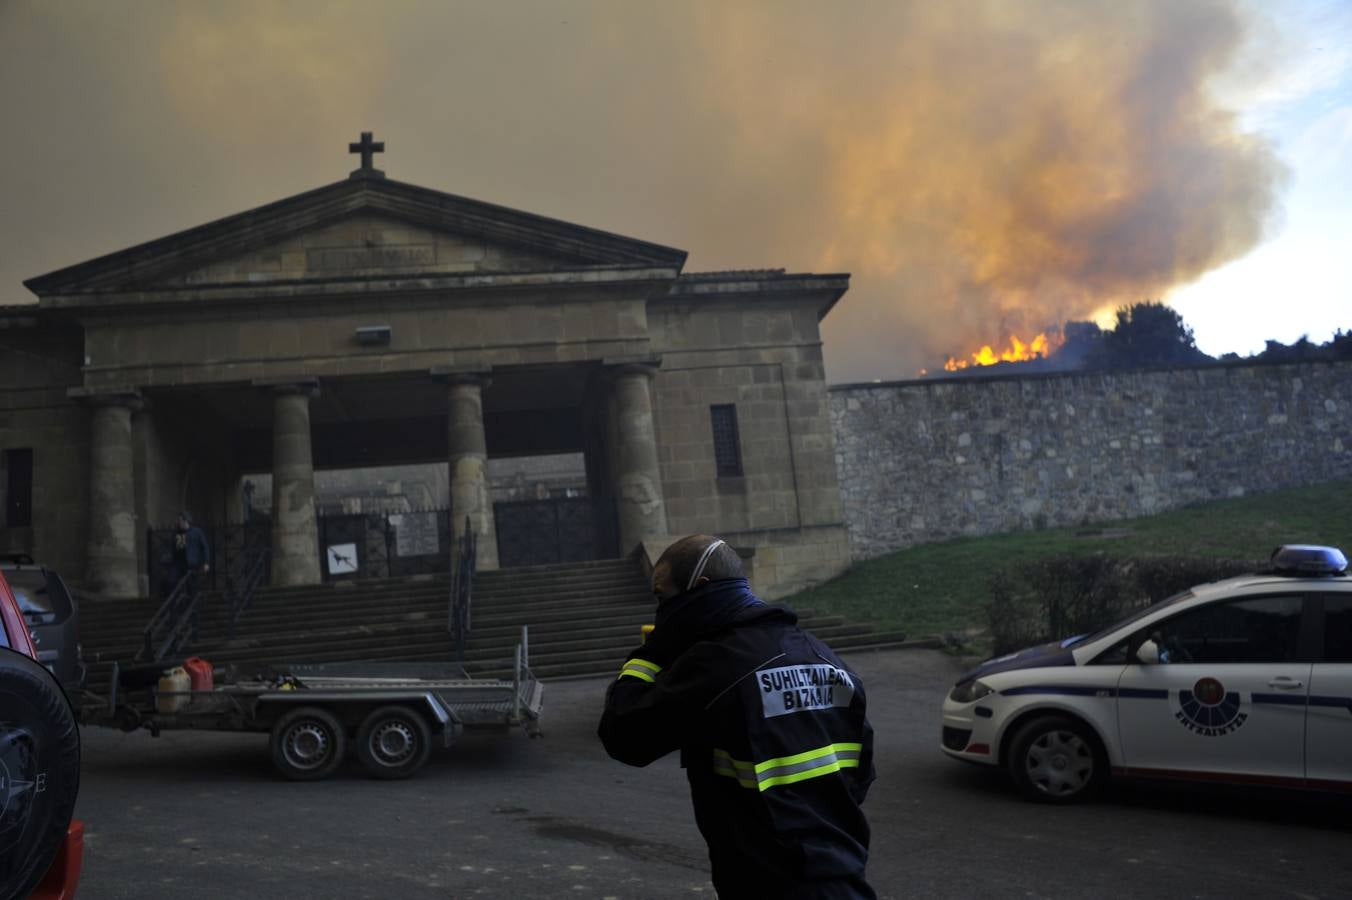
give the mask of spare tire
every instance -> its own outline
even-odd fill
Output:
[[[26,656],[10,649],[0,649],[0,898],[27,897],[45,875],[64,840],[75,807],[80,775],[80,736],[73,712],[59,684],[47,669]]]

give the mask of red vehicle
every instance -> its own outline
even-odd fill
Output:
[[[74,896],[80,873],[83,848],[83,824],[72,819],[78,788],[80,767],[78,726],[62,687],[45,667],[40,665],[18,602],[5,579],[0,574],[0,897],[28,897],[32,900],[63,900]]]

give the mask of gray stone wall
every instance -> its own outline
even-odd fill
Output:
[[[27,552],[77,583],[84,577],[89,481],[89,410],[66,399],[66,389],[80,385],[80,335],[11,318],[0,320],[0,449],[33,448],[33,515],[31,528],[7,528],[3,513],[7,483],[4,455],[0,453],[0,552]]]
[[[835,387],[830,390],[831,415],[851,556],[856,561],[911,545],[953,537],[1104,521],[1149,514],[1197,502],[1352,477],[1352,362],[1284,365],[1235,364],[1199,369],[1100,374],[1070,374],[1016,378],[974,378]]]
[[[749,575],[758,594],[773,599],[835,576],[847,566],[848,558],[829,420],[816,312],[823,306],[820,294],[779,293],[773,279],[732,291],[720,283],[705,293],[698,281],[673,297],[649,304],[648,316],[654,347],[663,361],[651,387],[669,530],[672,536],[701,532],[715,533],[748,552]],[[717,476],[710,406],[725,404],[735,406],[743,471],[740,477]]]

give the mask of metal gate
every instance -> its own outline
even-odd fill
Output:
[[[503,502],[494,505],[499,564],[503,568],[521,566],[584,561],[597,558],[597,507],[591,498],[576,497],[539,500]]]
[[[422,511],[326,515],[318,518],[322,576],[325,581],[396,577],[450,572],[451,535],[449,509]]]
[[[317,517],[317,529],[319,538],[321,579],[325,582],[375,577],[380,577],[385,573],[388,556],[385,516],[381,515],[351,514],[331,514]]]
[[[334,514],[316,517],[321,577],[325,581],[396,577],[450,572],[451,536],[448,509],[396,513]],[[224,590],[237,565],[253,547],[271,547],[272,527],[267,517],[257,516],[248,524],[198,524],[208,539],[212,566],[200,585],[207,590]],[[174,567],[175,527],[147,529],[147,571],[152,595],[166,597],[176,581]]]
[[[271,523],[266,517],[258,516],[246,524],[235,523],[198,525],[208,540],[211,562],[209,571],[201,582],[202,588],[208,590],[225,590],[227,578],[235,574],[239,564],[252,549],[271,545]],[[150,594],[159,597],[167,597],[177,580],[174,564],[175,541],[178,534],[176,527],[146,529],[147,570]]]

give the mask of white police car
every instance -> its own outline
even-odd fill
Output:
[[[952,757],[1006,768],[1026,797],[1062,803],[1085,797],[1109,775],[1233,782],[1352,792],[1352,583],[1345,554],[1334,548],[1290,544],[1274,551],[1270,572],[1199,586],[1149,607],[1100,632],[989,660],[963,676],[944,703],[941,747]]]

